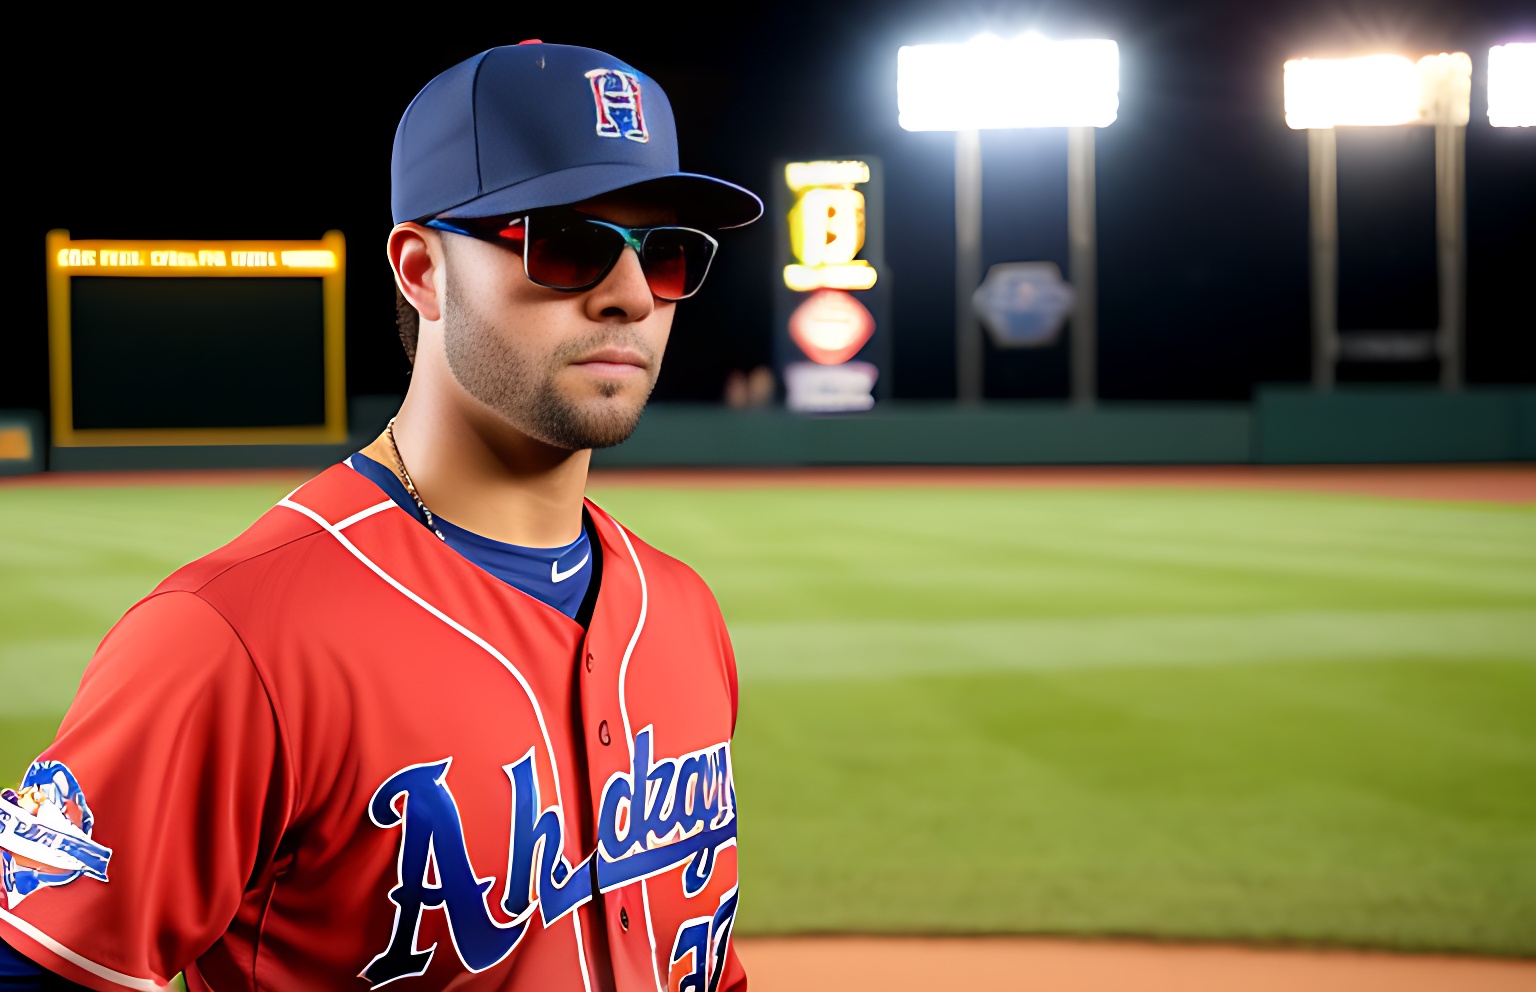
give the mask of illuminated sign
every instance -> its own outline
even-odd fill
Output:
[[[54,446],[92,446],[335,443],[346,439],[344,363],[344,238],[334,231],[315,241],[72,240],[66,230],[48,234],[46,248]]]
[[[875,404],[877,386],[886,391],[879,369],[889,364],[890,335],[878,333],[888,318],[888,286],[882,281],[883,235],[879,163],[862,157],[781,163],[783,182],[775,191],[775,212],[780,218],[780,263],[776,303],[775,359],[784,383],[786,406],[802,412],[830,413],[868,410]]]
[[[790,316],[789,333],[796,344],[815,362],[822,365],[838,365],[853,357],[869,339],[875,329],[874,317],[860,302],[847,293],[830,290],[819,290],[806,299]]]
[[[783,268],[786,287],[802,293],[819,289],[864,290],[874,286],[879,275],[869,261],[856,258],[866,241],[866,204],[864,194],[853,187],[870,182],[869,165],[863,161],[789,163],[785,169],[786,184],[796,197],[788,216],[791,249],[797,261]]]
[[[272,269],[272,274],[293,274],[312,275],[338,271],[339,253],[332,247],[288,247],[294,242],[222,243],[217,247],[207,247],[206,243],[96,242],[72,242],[52,252],[52,263],[57,268],[90,274],[82,270],[112,269],[114,275],[153,275],[155,270],[166,269],[165,275],[183,276],[196,274],[187,270],[212,269],[211,275],[226,276],[234,274],[223,270],[238,268]],[[326,242],[306,242],[298,244],[322,244]]]
[[[874,406],[873,394],[878,378],[878,371],[872,363],[853,361],[834,366],[799,363],[792,364],[785,370],[787,405],[791,410],[804,413],[842,413],[866,411]]]

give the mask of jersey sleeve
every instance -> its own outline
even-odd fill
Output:
[[[49,971],[96,990],[159,989],[222,935],[244,899],[246,884],[271,857],[287,814],[285,765],[276,713],[254,663],[224,617],[192,592],[166,592],[140,603],[109,633],[92,660],[54,743],[29,767],[18,788],[0,792],[0,859],[5,870],[0,895],[0,938]]]

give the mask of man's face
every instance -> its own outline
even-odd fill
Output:
[[[447,361],[454,377],[467,392],[524,434],[570,451],[618,445],[633,432],[658,376],[676,305],[655,299],[647,285],[636,253],[626,248],[617,264],[598,286],[582,292],[561,292],[536,285],[526,278],[521,257],[508,249],[463,236],[443,234],[446,280],[442,315]],[[626,227],[672,223],[671,212],[608,196],[577,205],[583,212]]]

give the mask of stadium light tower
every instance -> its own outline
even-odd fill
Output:
[[[1007,41],[987,34],[965,43],[906,46],[898,51],[898,105],[900,126],[911,131],[956,131],[956,324],[957,392],[961,403],[979,403],[983,390],[983,340],[972,297],[981,279],[981,160],[979,131],[985,129],[1061,127],[1068,128],[1068,213],[1071,281],[1078,297],[1072,324],[1072,394],[1075,403],[1091,406],[1096,392],[1096,253],[1094,129],[1112,124],[1118,112],[1118,47],[1113,40],[1052,41],[1031,33]]]
[[[1465,313],[1465,130],[1470,117],[1471,59],[1464,53],[1440,53],[1412,61],[1400,55],[1381,54],[1342,59],[1297,59],[1284,63],[1284,105],[1287,125],[1308,132],[1313,353],[1313,383],[1320,390],[1332,389],[1339,357],[1399,359],[1440,356],[1442,388],[1459,390],[1463,381],[1462,359]],[[1431,124],[1435,129],[1437,262],[1439,291],[1439,329],[1433,337],[1411,334],[1351,335],[1347,350],[1337,327],[1338,242],[1336,128],[1340,126],[1390,126]]]

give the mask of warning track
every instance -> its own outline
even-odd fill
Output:
[[[1126,941],[996,937],[966,938],[807,937],[801,938],[741,938],[736,946],[756,992],[842,992],[849,989],[913,992],[937,989],[1044,990],[1051,992],[1445,992],[1527,992],[1536,989],[1536,961],[1320,950],[1269,949],[1224,945],[1189,945]]]
[[[1525,465],[1435,466],[1355,466],[1321,467],[1238,466],[1164,467],[1113,466],[1099,467],[877,467],[770,469],[698,469],[602,471],[592,473],[590,487],[628,486],[736,488],[763,487],[925,487],[1064,488],[1206,488],[1310,491],[1441,500],[1465,500],[1518,503],[1536,502],[1536,467]]]
[[[637,469],[593,471],[589,484],[592,489],[623,487],[757,488],[770,487],[866,487],[1111,488],[1207,488],[1308,491],[1420,499],[1536,504],[1536,465],[1513,465],[1359,466],[1315,467],[1241,466],[1157,467],[905,467]],[[192,470],[137,472],[60,472],[0,479],[0,487],[176,486],[273,484],[295,486],[314,473],[308,470],[261,469],[257,470]]]

